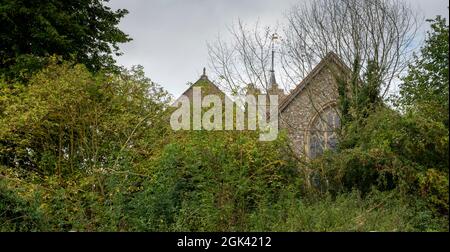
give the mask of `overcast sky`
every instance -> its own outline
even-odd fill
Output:
[[[239,17],[246,23],[252,23],[259,19],[262,25],[275,25],[278,21],[282,22],[284,11],[301,0],[111,0],[109,4],[113,9],[122,8],[126,9],[130,12],[121,22],[119,27],[133,38],[131,42],[121,45],[121,49],[124,54],[117,58],[118,63],[127,67],[134,65],[142,65],[148,77],[160,84],[174,96],[180,95],[187,87],[186,83],[196,81],[201,74],[203,67],[208,65],[207,41],[214,41],[218,34],[225,35],[227,27]],[[447,0],[410,0],[412,6],[417,9],[424,18],[428,18],[443,14],[448,20]]]

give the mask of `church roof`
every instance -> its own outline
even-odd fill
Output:
[[[174,104],[177,104],[178,100],[183,96],[185,95],[191,98],[191,95],[194,87],[201,87],[202,89],[202,96],[206,94],[214,94],[225,95],[225,93],[211,81],[209,79],[206,74],[205,68],[204,67],[203,72],[203,73],[198,80],[194,83],[180,95],[180,97],[175,100]]]
[[[279,106],[279,113],[283,112],[288,106],[302,91],[305,87],[311,83],[311,82],[323,68],[332,64],[336,65],[344,73],[350,73],[351,69],[340,59],[338,55],[333,52],[329,52],[314,68],[295,88],[286,98],[282,100],[281,104]]]

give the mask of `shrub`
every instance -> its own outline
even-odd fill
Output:
[[[285,187],[298,185],[298,171],[295,163],[278,148],[283,142],[267,143],[259,142],[257,135],[249,132],[207,132],[201,131],[182,135],[175,141],[165,147],[162,155],[155,163],[152,180],[145,184],[144,191],[138,193],[133,202],[135,221],[139,227],[146,230],[221,231],[246,230],[248,223],[247,218],[258,206],[263,201],[277,201]]]

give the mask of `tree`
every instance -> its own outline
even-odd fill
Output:
[[[327,88],[306,88],[301,92],[306,95],[315,114],[323,113],[322,108],[326,103],[330,104],[339,116],[340,140],[346,136],[346,125],[352,121],[364,124],[364,119],[379,106],[383,106],[383,99],[388,93],[391,85],[406,68],[412,52],[412,43],[417,28],[416,15],[407,4],[399,0],[369,0],[365,1],[353,0],[334,1],[330,0],[315,0],[290,7],[285,16],[286,22],[281,30],[273,28],[262,29],[257,25],[252,29],[248,29],[241,21],[230,28],[231,42],[227,42],[220,39],[209,45],[210,61],[213,69],[219,77],[219,84],[228,88],[244,90],[245,85],[250,84],[267,91],[271,66],[272,33],[280,33],[280,43],[277,47],[277,78],[285,89],[298,85],[320,63],[335,57],[338,66],[328,70],[335,81],[327,82]],[[300,128],[281,117],[283,124],[292,130],[310,132],[311,129],[306,127]],[[291,108],[296,105],[295,111],[303,111],[306,105],[290,103]],[[303,146],[297,146],[298,152],[303,152]]]
[[[112,55],[120,55],[118,44],[130,41],[129,37],[117,27],[120,20],[128,12],[123,9],[114,11],[104,4],[109,0],[88,0],[66,1],[58,0],[40,1],[3,0],[0,5],[0,38],[2,42],[0,48],[0,74],[4,74],[8,77],[25,77],[30,76],[30,72],[40,69],[45,63],[45,57],[56,54],[86,65],[92,71],[97,71],[103,68],[112,68],[115,62]]]
[[[324,57],[328,52],[332,51],[339,55],[344,62],[352,68],[354,78],[359,78],[367,74],[371,69],[371,64],[377,66],[379,83],[384,89],[380,89],[382,97],[387,93],[391,84],[406,67],[411,50],[411,43],[414,37],[417,27],[414,13],[407,4],[401,1],[391,0],[384,1],[378,0],[359,1],[355,0],[334,1],[326,0],[317,0],[307,4],[294,6],[287,14],[288,25],[285,30],[286,42],[286,59],[296,63],[289,66],[292,71],[301,73],[315,65],[317,61]]]
[[[383,1],[379,0],[360,1],[356,0],[333,1],[329,0],[316,0],[303,4],[295,5],[287,11],[284,28],[280,32],[281,38],[278,61],[284,86],[288,87],[298,84],[313,67],[330,52],[335,52],[353,71],[354,78],[363,78],[371,68],[370,63],[378,68],[376,78],[379,82],[381,97],[387,93],[391,84],[406,67],[411,51],[411,43],[414,37],[417,26],[415,14],[406,3],[394,0]],[[217,74],[225,80],[226,86],[242,86],[250,82],[261,88],[267,83],[270,66],[271,36],[280,29],[274,28],[260,29],[258,23],[253,29],[249,29],[240,21],[230,29],[231,41],[227,43],[219,38],[217,42],[209,44],[210,61]]]
[[[0,83],[0,104],[3,108],[0,112],[0,165],[36,171],[40,173],[62,175],[108,167],[103,169],[115,169],[118,162],[125,162],[125,156],[134,154],[134,158],[145,156],[152,152],[168,127],[166,123],[166,108],[170,97],[160,86],[146,78],[141,67],[134,68],[130,71],[124,70],[119,74],[91,74],[84,65],[65,62],[53,62],[30,78],[28,86],[20,88],[19,93],[14,86]]]
[[[218,84],[228,91],[233,93],[242,94],[244,90],[244,85],[251,84],[255,87],[263,90],[267,90],[270,81],[271,53],[273,42],[272,38],[277,30],[269,27],[261,27],[259,20],[253,27],[249,28],[242,20],[238,20],[237,24],[230,27],[229,32],[232,39],[231,43],[227,43],[219,37],[215,43],[208,43],[208,49],[211,67],[219,77]]]
[[[424,46],[421,48],[420,55],[414,55],[414,61],[409,66],[407,76],[403,78],[403,82],[400,86],[400,92],[401,96],[400,101],[403,106],[410,109],[422,111],[429,116],[441,121],[448,127],[449,123],[448,115],[449,109],[449,61],[448,57],[449,53],[449,27],[446,23],[445,18],[438,16],[433,20],[428,20],[431,24],[431,31],[429,31]]]

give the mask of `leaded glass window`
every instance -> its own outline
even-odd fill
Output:
[[[318,114],[312,123],[309,130],[308,153],[310,158],[314,158],[322,154],[325,150],[330,149],[335,149],[337,145],[337,140],[338,140],[336,131],[340,126],[340,120],[339,115],[335,107],[329,107]]]

